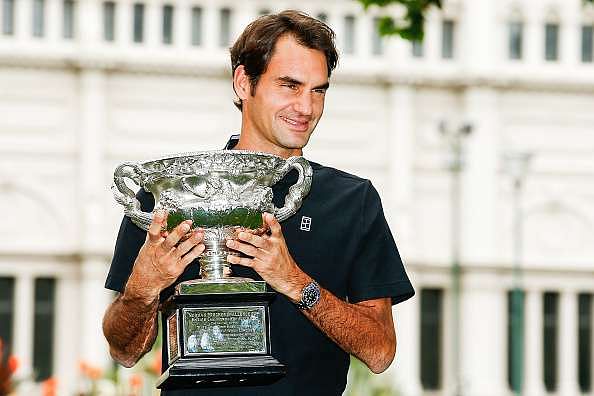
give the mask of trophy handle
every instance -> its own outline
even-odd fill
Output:
[[[277,220],[281,222],[285,220],[297,212],[297,211],[301,206],[303,198],[309,193],[311,187],[313,171],[308,161],[304,158],[300,156],[295,156],[287,159],[284,165],[279,170],[275,178],[276,182],[283,177],[294,167],[299,173],[298,181],[294,185],[290,187],[285,199],[285,205],[281,208],[274,207],[274,214]]]
[[[113,194],[116,201],[124,207],[124,213],[131,218],[132,222],[144,230],[148,230],[153,218],[152,213],[143,212],[139,201],[136,197],[134,192],[125,184],[124,179],[128,178],[141,187],[141,179],[142,171],[138,165],[133,163],[123,163],[117,167],[114,173],[114,183],[111,188]]]

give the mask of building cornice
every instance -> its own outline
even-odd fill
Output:
[[[388,88],[402,86],[409,86],[414,88],[443,89],[458,91],[481,88],[502,91],[518,90],[544,92],[594,94],[594,79],[584,73],[584,77],[576,76],[568,76],[559,72],[532,73],[527,69],[512,72],[494,70],[476,75],[456,68],[423,70],[410,66],[386,67],[387,63],[377,63],[367,67],[357,64],[346,65],[336,71],[332,78],[333,82],[343,84],[379,85]],[[117,57],[111,56],[61,56],[26,54],[0,54],[0,67],[11,68],[85,71],[83,70],[97,70],[109,73],[119,73],[216,78],[230,78],[229,67],[220,54],[208,61],[196,61],[195,56],[191,59],[181,58],[171,58],[163,60],[153,60],[145,56],[134,57],[130,56]]]

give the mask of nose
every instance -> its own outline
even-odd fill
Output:
[[[307,91],[303,91],[297,98],[294,107],[295,111],[302,115],[309,116],[311,115],[313,111],[312,94]]]

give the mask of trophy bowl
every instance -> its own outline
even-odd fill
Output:
[[[153,213],[143,212],[133,190],[126,185],[127,178],[154,196],[156,210],[164,209],[168,212],[166,230],[171,230],[185,220],[192,220],[192,226],[203,228],[205,250],[200,257],[200,278],[179,283],[175,288],[174,295],[165,302],[161,308],[168,368],[158,381],[157,386],[162,389],[266,383],[277,379],[285,373],[285,367],[271,356],[269,318],[269,304],[275,293],[268,291],[264,281],[233,277],[227,255],[239,253],[227,249],[226,242],[240,231],[262,234],[266,231],[262,216],[264,212],[272,213],[280,223],[296,213],[310,189],[313,173],[310,164],[302,157],[283,158],[270,154],[236,150],[220,150],[178,154],[140,163],[123,163],[116,168],[112,190],[116,201],[124,207],[124,211],[134,224],[145,230],[151,225]],[[273,204],[272,186],[293,169],[297,169],[299,175],[296,183],[289,188],[282,209]]]

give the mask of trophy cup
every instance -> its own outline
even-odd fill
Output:
[[[124,207],[125,214],[141,228],[147,231],[152,219],[152,213],[142,212],[134,193],[124,182],[127,178],[154,195],[156,209],[165,209],[168,213],[166,230],[171,230],[183,221],[191,218],[194,227],[203,227],[205,250],[199,259],[201,278],[183,282],[177,285],[173,294],[161,307],[161,317],[163,325],[163,347],[166,351],[167,369],[157,381],[157,387],[163,389],[269,383],[276,381],[286,373],[286,367],[271,356],[269,316],[269,304],[275,293],[267,289],[265,282],[231,276],[231,268],[226,255],[239,253],[231,251],[226,247],[226,241],[241,230],[262,235],[266,230],[263,225],[262,212],[273,213],[280,223],[298,210],[311,185],[312,168],[303,157],[284,158],[264,153],[232,150],[179,154],[142,163],[123,163],[116,168],[112,190],[116,201]],[[273,195],[271,187],[294,168],[300,173],[297,182],[290,187],[283,208],[276,208],[272,202]]]

